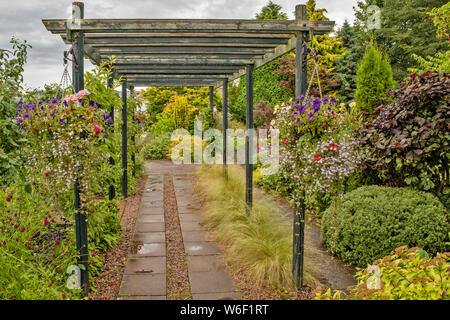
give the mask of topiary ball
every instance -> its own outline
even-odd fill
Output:
[[[321,224],[321,241],[331,252],[345,261],[364,267],[376,260],[387,255],[396,248],[405,245],[409,247],[420,247],[432,254],[443,251],[450,231],[449,216],[444,206],[433,194],[402,188],[396,188],[376,186],[363,186],[347,194],[329,207],[324,213]]]

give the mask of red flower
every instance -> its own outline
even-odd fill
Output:
[[[58,193],[56,192],[54,193],[56,197],[58,197]]]
[[[322,157],[315,157],[314,160],[317,161],[317,162],[322,160]]]
[[[92,252],[91,255],[93,258],[95,256],[95,252]]]
[[[65,299],[66,296],[64,295],[66,294],[62,294],[61,298],[62,296],[62,299]]]
[[[21,233],[22,231],[22,234],[25,230],[25,228],[23,226],[20,230]]]
[[[34,187],[37,183],[36,182],[32,182],[32,184]]]
[[[395,147],[399,147],[399,142],[396,142],[395,145]]]
[[[55,244],[58,245],[59,243],[59,239],[55,239]]]
[[[325,123],[324,124],[323,122],[322,127],[325,127]]]
[[[18,227],[17,223],[15,226],[14,224],[14,228],[17,229]]]
[[[49,176],[49,172],[45,172],[44,174],[47,178]]]
[[[283,140],[282,141],[283,144],[287,144],[287,141]]]
[[[44,225],[48,225],[48,223],[49,223],[47,219],[44,220]]]

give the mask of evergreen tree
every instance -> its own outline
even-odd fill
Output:
[[[339,81],[339,96],[345,101],[353,101],[356,88],[356,76],[358,68],[358,65],[364,54],[364,50],[365,48],[359,34],[360,32],[359,27],[350,25],[346,19],[344,24],[337,33],[338,37],[341,38],[345,52],[343,57],[339,57],[335,60],[336,68],[335,66],[336,77]]]
[[[375,45],[372,42],[367,49],[357,71],[357,87],[355,95],[355,99],[358,107],[365,113],[369,115],[373,113],[374,108],[380,103],[380,98],[386,97],[385,93],[387,90],[392,89],[394,84],[392,76],[392,70],[389,62],[386,56],[383,55]]]
[[[437,52],[442,52],[447,49],[445,43],[436,37],[437,28],[434,26],[431,18],[427,13],[433,8],[442,6],[448,2],[447,0],[364,0],[358,2],[355,14],[358,23],[366,32],[362,33],[368,43],[373,38],[381,49],[389,55],[395,80],[400,83],[408,75],[408,68],[415,67],[417,64],[412,54],[422,57],[432,56]],[[368,15],[367,8],[371,5],[377,5],[380,9],[381,29],[367,30]]]
[[[271,1],[267,4],[267,5],[262,8],[260,13],[256,14],[256,19],[261,20],[287,20],[287,14],[281,11],[282,9],[281,5],[276,4]]]

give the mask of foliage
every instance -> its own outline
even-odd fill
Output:
[[[12,50],[0,49],[0,182],[5,183],[9,181],[13,181],[15,176],[19,171],[25,159],[25,155],[21,154],[21,150],[28,142],[24,135],[17,124],[15,118],[16,107],[20,96],[23,91],[22,85],[23,79],[22,72],[27,59],[27,49],[32,47],[25,41],[22,43],[12,36],[10,43],[12,46]]]
[[[260,13],[256,14],[255,18],[258,20],[287,20],[287,14],[281,11],[282,9],[281,5],[276,4],[271,1],[269,1],[267,5],[262,8]]]
[[[403,84],[402,88],[388,92],[394,101],[382,105],[375,110],[376,118],[370,123],[365,123],[359,131],[361,144],[367,147],[368,151],[365,161],[366,165],[374,169],[387,185],[396,186],[412,186],[421,190],[433,191],[439,195],[449,193],[448,183],[449,171],[448,165],[450,136],[448,131],[450,108],[449,110],[450,74],[429,71],[421,74],[411,74],[408,82]]]
[[[99,201],[91,201],[86,205],[89,216],[88,233],[89,239],[88,237],[89,246],[104,251],[121,241],[120,233],[121,229],[119,212],[117,200],[110,201],[104,200]]]
[[[155,136],[164,135],[164,134],[173,132],[176,128],[174,117],[171,113],[161,113],[156,115],[156,122],[151,126],[150,133]]]
[[[356,273],[358,284],[350,289],[350,293],[344,299],[351,300],[450,300],[450,283],[449,279],[450,259],[450,253],[438,253],[435,257],[431,258],[425,251],[417,247],[409,249],[405,246],[401,246],[393,251],[387,256],[374,262],[374,266],[379,267],[380,283],[380,287],[376,288],[376,284],[371,281],[377,281],[377,272],[367,268]],[[330,289],[323,293],[319,287],[314,298],[322,300],[338,300],[342,299],[342,292],[338,291],[332,296]]]
[[[256,128],[267,129],[271,128],[270,127],[270,123],[273,118],[273,107],[268,105],[264,100],[262,100],[254,106],[253,116]]]
[[[448,213],[440,201],[432,194],[410,190],[405,188],[394,188],[378,186],[363,186],[345,195],[326,210],[322,218],[321,227],[321,239],[330,252],[336,255],[343,260],[365,267],[373,261],[386,255],[392,250],[402,245],[418,246],[433,254],[444,249],[447,235],[450,229]]]
[[[277,85],[280,81],[285,79],[285,77],[277,72],[280,67],[280,60],[278,59],[254,70],[253,97],[254,101],[259,101],[264,100],[269,105],[275,105],[288,100],[291,98],[291,94],[285,89]],[[229,109],[233,119],[245,121],[246,109],[246,77],[242,76],[239,81],[239,95],[237,96],[235,104],[230,103]]]
[[[171,142],[170,136],[164,135],[162,136],[158,136],[153,139],[145,146],[143,151],[144,157],[147,160],[151,160],[166,159],[169,153],[169,146]]]
[[[447,2],[446,4],[439,8],[433,8],[430,12],[426,13],[428,14],[432,17],[434,25],[437,27],[437,33],[439,37],[443,38],[447,41],[450,41],[450,3]]]
[[[369,114],[373,112],[374,108],[378,106],[380,102],[380,98],[386,97],[385,92],[393,87],[392,71],[386,56],[381,53],[375,45],[371,43],[367,49],[357,71],[357,82],[356,80],[357,88],[355,94],[355,100],[358,106],[364,113]]]
[[[365,40],[366,44],[371,38],[375,41],[383,52],[390,57],[394,80],[399,83],[408,76],[408,68],[414,68],[416,64],[412,54],[422,57],[432,56],[437,52],[441,52],[446,49],[446,44],[436,38],[436,27],[431,23],[430,18],[427,14],[433,8],[440,7],[447,3],[447,0],[363,0],[358,2],[355,8],[355,15],[357,20],[357,24],[361,27],[361,35]],[[374,13],[367,10],[369,5],[377,5],[380,9],[381,28],[369,30],[367,23],[373,21],[373,19],[369,19],[369,15]]]
[[[194,105],[190,104],[188,99],[186,96],[182,96],[176,95],[173,99],[173,101],[168,104],[164,109],[164,113],[168,113],[173,115],[174,122],[175,124],[175,128],[178,129],[183,128],[189,130],[193,130],[194,121],[195,117],[198,113],[198,109]]]

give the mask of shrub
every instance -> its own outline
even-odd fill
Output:
[[[173,132],[175,129],[175,123],[173,115],[168,113],[162,113],[157,115],[156,116],[156,122],[151,126],[151,130],[150,131],[152,135],[158,136]]]
[[[380,98],[385,97],[385,92],[393,87],[394,84],[392,76],[392,70],[388,60],[377,48],[375,45],[371,44],[367,49],[357,71],[357,88],[355,94],[355,99],[361,110],[367,114],[371,114],[373,110],[380,102]]]
[[[427,191],[433,191],[438,195],[449,193],[448,182],[449,177],[448,166],[448,148],[450,140],[450,135],[448,130],[450,110],[449,102],[450,90],[450,74],[433,72],[428,71],[419,75],[411,73],[409,81],[402,88],[389,92],[394,101],[378,107],[375,112],[378,116],[370,123],[365,123],[359,131],[361,143],[367,147],[369,151],[365,160],[367,166],[376,170],[381,179],[388,185],[401,187],[410,186]]]
[[[360,271],[356,274],[359,283],[354,287],[350,289],[350,294],[345,297],[349,300],[379,300],[383,299],[396,300],[450,300],[450,283],[449,279],[450,261],[450,253],[438,253],[435,258],[430,258],[425,251],[416,247],[409,249],[404,246],[396,249],[388,256],[374,262],[374,265],[379,268],[379,275],[377,270],[373,275],[373,268]],[[319,290],[316,294],[316,299],[324,300],[329,299],[338,300],[342,298],[342,292],[338,291],[332,296],[330,288],[327,292],[323,293]],[[379,286],[376,286],[377,282],[371,282],[377,279],[378,275],[380,278]]]
[[[171,142],[170,137],[168,136],[159,136],[149,142],[144,148],[144,158],[147,160],[154,160],[163,159],[167,158],[167,155],[169,150],[169,146]]]
[[[448,214],[444,207],[434,195],[427,193],[415,191],[404,188],[395,188],[375,186],[364,186],[347,194],[324,212],[321,227],[321,240],[330,251],[345,261],[351,262],[364,267],[373,261],[386,255],[392,250],[403,245],[412,246],[419,246],[432,254],[444,250],[446,237],[450,229],[448,221]]]

